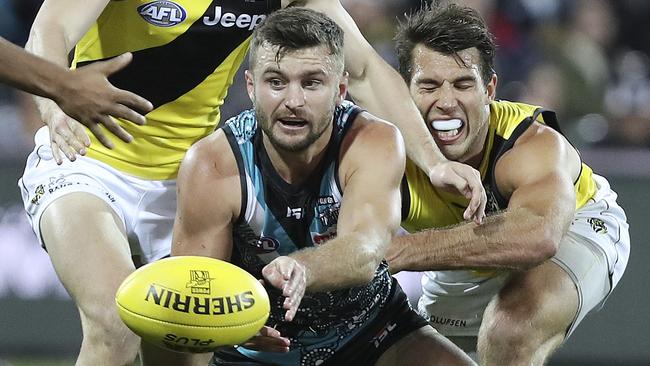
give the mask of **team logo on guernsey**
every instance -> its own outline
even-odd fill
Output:
[[[279,247],[280,246],[279,241],[274,238],[269,237],[265,237],[263,236],[253,244],[252,244],[256,249],[259,253],[270,253],[276,251]]]
[[[169,27],[174,26],[182,22],[186,17],[186,12],[184,8],[172,1],[160,0],[159,1],[155,1],[139,6],[137,10],[140,16],[146,21],[154,25],[162,27]]]
[[[336,201],[333,196],[322,196],[318,198],[317,216],[321,224],[326,227],[332,227],[337,223],[339,214],[340,206],[340,202]]]

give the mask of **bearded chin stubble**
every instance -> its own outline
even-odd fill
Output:
[[[308,124],[310,130],[304,138],[287,142],[275,135],[269,116],[257,105],[255,107],[255,112],[258,124],[266,135],[275,148],[289,152],[300,152],[305,150],[308,148],[320,138],[333,121],[333,117],[336,106],[336,101],[337,97],[335,97],[331,104],[331,106],[320,121],[316,122],[312,121]]]

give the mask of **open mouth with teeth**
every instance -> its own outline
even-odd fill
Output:
[[[293,118],[281,118],[277,120],[281,123],[282,126],[286,128],[293,129],[301,128],[307,125],[307,121],[303,119]]]
[[[434,137],[441,142],[446,143],[452,143],[456,141],[461,135],[461,133],[465,124],[461,119],[450,119],[446,120],[435,120],[430,123],[434,133]]]

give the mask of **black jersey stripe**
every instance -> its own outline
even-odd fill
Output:
[[[208,26],[203,23],[203,17],[214,18],[216,6],[221,6],[223,12],[262,14],[268,14],[272,9],[271,1],[245,2],[246,6],[242,6],[242,0],[214,0],[200,17],[181,35],[172,41],[162,46],[135,51],[133,61],[124,69],[108,78],[116,87],[133,92],[151,101],[155,108],[177,99],[193,89],[209,76],[237,47],[249,37],[252,31],[234,26],[226,27],[219,25]],[[78,63],[80,67],[94,61]]]
[[[246,174],[246,167],[239,149],[237,138],[234,134],[232,129],[228,127],[222,127],[234,156],[238,167],[240,179],[241,197],[240,211],[235,224],[244,224],[245,220],[248,198],[248,194]]]
[[[495,133],[493,148],[491,152],[487,174],[492,191],[500,209],[505,209],[507,206],[509,201],[500,192],[496,183],[495,169],[497,161],[507,152],[512,148],[519,137],[536,121],[538,117],[544,110],[539,108],[534,111],[533,115],[528,117],[518,124],[507,140]],[[486,187],[487,191],[490,187]]]

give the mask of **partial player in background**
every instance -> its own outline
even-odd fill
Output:
[[[120,140],[100,141],[92,136],[89,148],[68,127],[80,126],[51,101],[38,98],[37,103],[46,126],[36,133],[36,144],[20,183],[24,204],[34,231],[47,250],[58,275],[80,310],[83,334],[78,364],[125,364],[133,361],[139,349],[139,339],[120,322],[113,307],[107,307],[123,279],[135,269],[136,264],[151,262],[169,255],[173,222],[176,210],[176,177],[180,162],[191,145],[214,131],[220,120],[220,109],[235,74],[246,54],[253,29],[272,11],[292,4],[313,7],[331,16],[345,31],[346,68],[350,75],[350,91],[359,105],[400,126],[406,136],[409,152],[437,186],[456,189],[472,199],[464,215],[478,221],[482,218],[485,195],[475,170],[463,164],[446,161],[428,134],[401,78],[369,45],[338,0],[282,1],[278,0],[234,1],[183,0],[171,1],[125,0],[121,1],[91,0],[81,3],[73,0],[45,0],[35,20],[27,45],[28,50],[63,67],[68,67],[68,55],[74,46],[74,66],[79,67],[129,52],[134,54],[133,62],[109,79],[116,87],[133,92],[151,101],[154,109],[146,115],[147,125],[139,126],[118,121],[119,125],[134,139],[128,144]],[[175,363],[172,355],[157,359],[158,351],[144,344],[142,359],[145,364]],[[85,149],[88,154],[78,157],[74,163],[63,162],[61,153],[71,156]]]
[[[535,106],[507,101],[494,101],[498,75],[493,71],[495,44],[481,17],[471,8],[450,5],[423,9],[405,20],[396,36],[401,73],[410,86],[411,94],[446,158],[469,164],[480,171],[488,196],[488,216],[484,224],[462,223],[463,198],[437,190],[429,184],[427,177],[413,163],[407,163],[407,182],[404,189],[406,219],[402,225],[413,234],[394,239],[387,257],[392,270],[425,271],[419,309],[434,327],[469,351],[477,348],[480,365],[543,365],[589,312],[599,309],[621,278],[629,257],[629,235],[626,217],[606,179],[593,173],[581,160],[577,151],[561,133],[554,113]]]
[[[261,334],[242,346],[214,353],[213,365],[273,364],[278,365],[469,365],[471,360],[414,312],[396,280],[391,277],[383,256],[400,222],[400,184],[404,167],[404,146],[398,129],[344,100],[347,90],[347,75],[344,71],[343,32],[334,22],[321,13],[301,8],[290,8],[271,14],[253,34],[249,62],[252,68],[246,72],[247,89],[254,107],[227,121],[224,127],[193,146],[182,163],[178,180],[178,211],[174,228],[173,255],[202,255],[231,261],[266,282],[271,302],[271,314]],[[382,164],[367,164],[371,160],[379,160]]]
[[[124,68],[132,59],[132,55],[128,53],[109,60],[75,70],[71,70],[33,55],[0,37],[0,81],[30,93],[51,99],[71,118],[89,128],[98,139],[108,141],[98,125],[102,124],[115,135],[128,142],[131,138],[111,116],[133,122],[139,125],[145,124],[145,117],[141,114],[150,111],[152,107],[151,103],[136,94],[115,88],[108,82],[107,77]],[[80,153],[84,153],[90,142],[81,125],[75,123],[60,127],[71,129],[60,134],[68,133],[76,136],[81,143]],[[74,155],[69,155],[70,160],[74,160]]]

